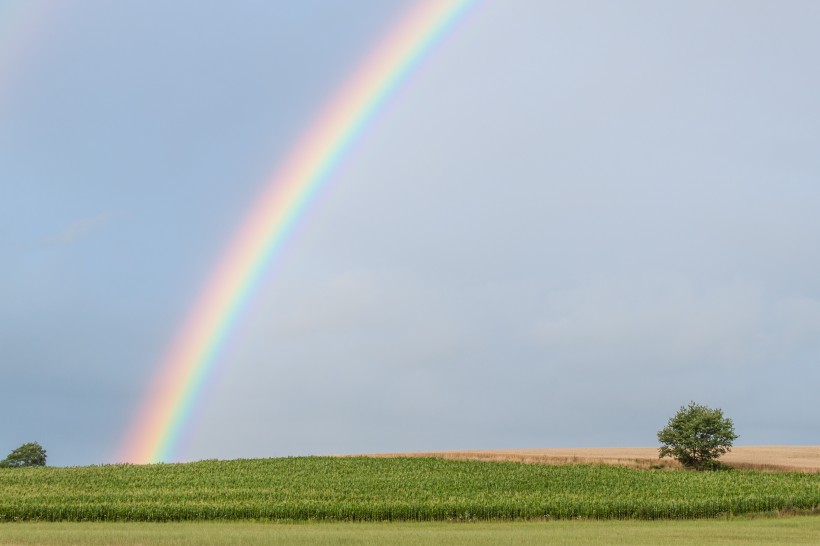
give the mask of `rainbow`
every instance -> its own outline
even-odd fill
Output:
[[[159,366],[158,371],[121,445],[118,461],[136,463],[166,461],[172,456],[175,446],[232,327],[246,302],[302,213],[339,161],[390,94],[411,70],[439,40],[474,0],[423,0],[410,9],[377,45],[319,114],[268,182],[228,247]]]
[[[5,99],[10,87],[20,79],[23,71],[30,63],[32,55],[45,40],[48,31],[53,22],[59,18],[59,10],[63,8],[58,3],[28,2],[21,0],[12,0],[0,3],[0,99]],[[5,106],[6,101],[0,100],[0,106]]]

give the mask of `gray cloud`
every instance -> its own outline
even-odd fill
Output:
[[[412,72],[369,123],[311,201],[230,331],[187,430],[180,458],[433,449],[650,444],[670,413],[691,399],[724,408],[746,443],[817,443],[820,425],[814,417],[820,353],[820,184],[820,128],[817,5],[810,2],[562,2],[507,0],[475,3],[475,9]],[[89,2],[61,18],[41,67],[34,66],[0,128],[2,180],[20,180],[0,202],[3,246],[0,364],[7,378],[0,386],[0,411],[11,414],[24,399],[38,400],[38,411],[10,424],[9,438],[41,440],[57,464],[98,462],[115,447],[163,353],[248,207],[309,120],[407,3],[376,0],[347,4],[309,1],[231,5],[178,2],[146,10],[142,2]],[[111,203],[127,206],[130,221],[120,223]],[[73,419],[86,423],[67,439],[64,425]]]

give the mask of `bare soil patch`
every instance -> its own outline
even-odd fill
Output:
[[[492,461],[513,461],[540,464],[561,464],[584,463],[621,465],[639,468],[661,468],[670,469],[681,468],[677,462],[669,458],[659,459],[657,447],[624,447],[622,448],[547,448],[496,450],[476,450],[373,454],[367,455],[374,457],[439,457],[448,459]],[[780,472],[785,471],[820,472],[820,446],[737,446],[719,460],[725,464],[738,468]]]

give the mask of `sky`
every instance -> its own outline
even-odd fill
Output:
[[[325,182],[270,265],[233,328],[177,445],[175,460],[438,450],[657,445],[656,432],[689,400],[723,409],[739,436],[736,445],[820,445],[815,393],[820,382],[820,126],[819,5],[812,1],[562,2],[539,0],[477,0],[396,89]],[[277,167],[321,108],[413,2],[388,0],[210,1],[0,0],[0,415],[0,452],[37,440],[56,466],[111,463],[165,354],[239,225]]]

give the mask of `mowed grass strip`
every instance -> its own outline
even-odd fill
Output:
[[[749,471],[695,472],[656,471],[599,465],[571,465],[555,466],[418,458],[375,459],[371,458],[300,457],[294,458],[197,462],[184,464],[132,465],[62,468],[0,469],[0,521],[174,521],[199,520],[366,521],[402,521],[595,518],[599,519],[687,519],[762,512],[819,510],[820,506],[820,474],[789,473],[772,474]]]
[[[683,521],[589,521],[432,523],[407,522],[367,523],[277,524],[249,522],[201,522],[149,523],[139,522],[73,523],[33,522],[0,524],[0,545],[48,545],[52,546],[85,545],[124,546],[128,545],[185,546],[217,545],[248,546],[278,544],[314,546],[319,545],[413,545],[420,544],[486,546],[501,544],[592,544],[600,545],[715,544],[727,545],[769,544],[818,544],[820,540],[820,516],[803,517]]]

